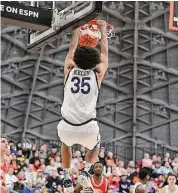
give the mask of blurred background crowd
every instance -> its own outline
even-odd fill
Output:
[[[9,141],[9,147],[10,147],[6,153],[5,157],[7,165],[7,174],[3,173],[1,164],[1,176],[5,175],[5,183],[10,193],[52,193],[63,192],[62,186],[63,172],[61,161],[60,151],[57,146],[53,145],[49,148],[45,143],[39,147],[32,145],[31,149],[27,150],[22,149],[22,143],[13,144],[15,143]],[[144,168],[148,169],[150,178],[146,185],[146,189],[147,193],[155,193],[159,189],[167,185],[167,178],[170,173],[174,175],[177,181],[178,173],[178,155],[174,155],[176,156],[171,158],[169,153],[166,153],[164,157],[155,154],[150,156],[147,152],[144,156],[142,160],[137,160],[137,162],[131,161],[128,163],[124,163],[119,157],[115,157],[112,152],[108,151],[102,146],[99,153],[98,160],[103,163],[104,167],[103,175],[108,179],[109,183],[109,192],[116,193],[128,193],[132,192],[133,185],[138,182],[138,173],[140,168]],[[73,156],[70,173],[75,187],[78,177],[85,164],[85,148],[81,147],[78,151],[73,151]]]

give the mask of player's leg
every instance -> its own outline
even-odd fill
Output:
[[[70,170],[72,155],[71,147],[69,147],[63,143],[62,142],[61,149],[62,165],[63,166],[64,174],[64,179],[70,179]]]
[[[89,172],[91,167],[97,160],[99,152],[100,144],[99,142],[93,150],[88,150],[86,154],[85,159],[86,162],[84,170],[88,172]]]
[[[78,183],[84,187],[82,188],[86,188],[90,187],[94,190],[91,183],[90,178],[90,172],[91,166],[97,161],[98,153],[99,155],[100,142],[100,138],[99,129],[98,125],[96,121],[92,121],[92,122],[88,124],[90,125],[86,125],[86,129],[89,131],[85,137],[83,137],[84,143],[80,145],[82,145],[88,149],[88,151],[85,158],[86,162],[85,166],[84,171],[81,172],[81,174],[78,179]]]
[[[70,176],[70,170],[72,155],[71,147],[73,144],[71,138],[70,130],[70,126],[65,123],[64,121],[60,121],[57,127],[58,133],[58,135],[62,143],[61,148],[61,152],[62,164],[64,172],[64,176],[63,183],[64,193],[72,193],[73,191],[73,183]],[[67,133],[65,129],[67,129],[69,130]]]
[[[90,179],[91,175],[90,173],[92,165],[97,161],[97,156],[98,158],[100,144],[98,143],[96,147],[92,150],[88,150],[86,154],[85,161],[86,159],[86,162],[85,166],[84,171],[81,172],[81,174],[78,179],[78,183],[83,187],[83,189],[91,190],[89,191],[95,192]]]

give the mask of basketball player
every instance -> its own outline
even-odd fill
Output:
[[[0,141],[0,190],[1,190],[0,192],[4,193],[8,193],[8,191],[6,187],[5,186],[5,174],[7,173],[8,167],[8,166],[5,160],[5,154],[7,153],[8,149],[8,143],[7,139],[3,138],[1,138]]]
[[[133,192],[134,193],[146,193],[145,187],[144,186],[147,182],[149,179],[148,171],[146,169],[142,168],[141,168],[138,175],[139,177],[139,182],[138,182],[134,185]]]
[[[91,183],[95,193],[106,193],[108,192],[109,184],[107,179],[102,175],[103,171],[103,164],[100,162],[96,162],[93,167],[93,171],[94,173],[91,177]],[[81,193],[79,192],[83,189],[83,191],[86,192],[92,192],[92,190],[90,188],[82,189],[84,188],[79,184],[75,187],[74,192],[75,193]]]
[[[62,143],[61,149],[62,163],[64,171],[64,179],[63,183],[64,191],[71,191],[72,186],[72,182],[69,174],[71,162],[72,155],[71,148],[74,144],[79,144],[83,146],[88,149],[86,156],[86,162],[84,171],[79,177],[78,181],[82,186],[86,187],[90,184],[89,175],[89,171],[93,163],[95,163],[99,152],[100,136],[99,132],[99,128],[96,120],[96,104],[98,96],[100,86],[108,67],[108,43],[106,31],[106,22],[98,19],[97,24],[101,32],[101,54],[94,48],[85,46],[77,47],[78,45],[80,34],[80,30],[79,28],[75,30],[73,39],[72,39],[68,53],[65,60],[64,73],[65,77],[64,98],[63,104],[61,109],[61,113],[63,118],[59,123],[57,127],[59,137]]]

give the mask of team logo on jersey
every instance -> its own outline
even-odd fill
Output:
[[[93,189],[90,187],[88,187],[84,189],[84,193],[94,193]]]

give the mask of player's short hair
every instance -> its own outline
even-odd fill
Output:
[[[147,175],[148,177],[149,173],[145,168],[141,168],[139,172],[139,177],[142,181],[143,180],[146,178]]]
[[[74,54],[74,58],[73,59],[76,65],[80,68],[84,70],[95,68],[100,62],[100,53],[94,48],[86,46],[80,46],[79,48],[78,46]]]
[[[99,161],[98,161],[94,163],[93,168],[94,168],[96,164],[101,164],[103,167],[103,163]]]

